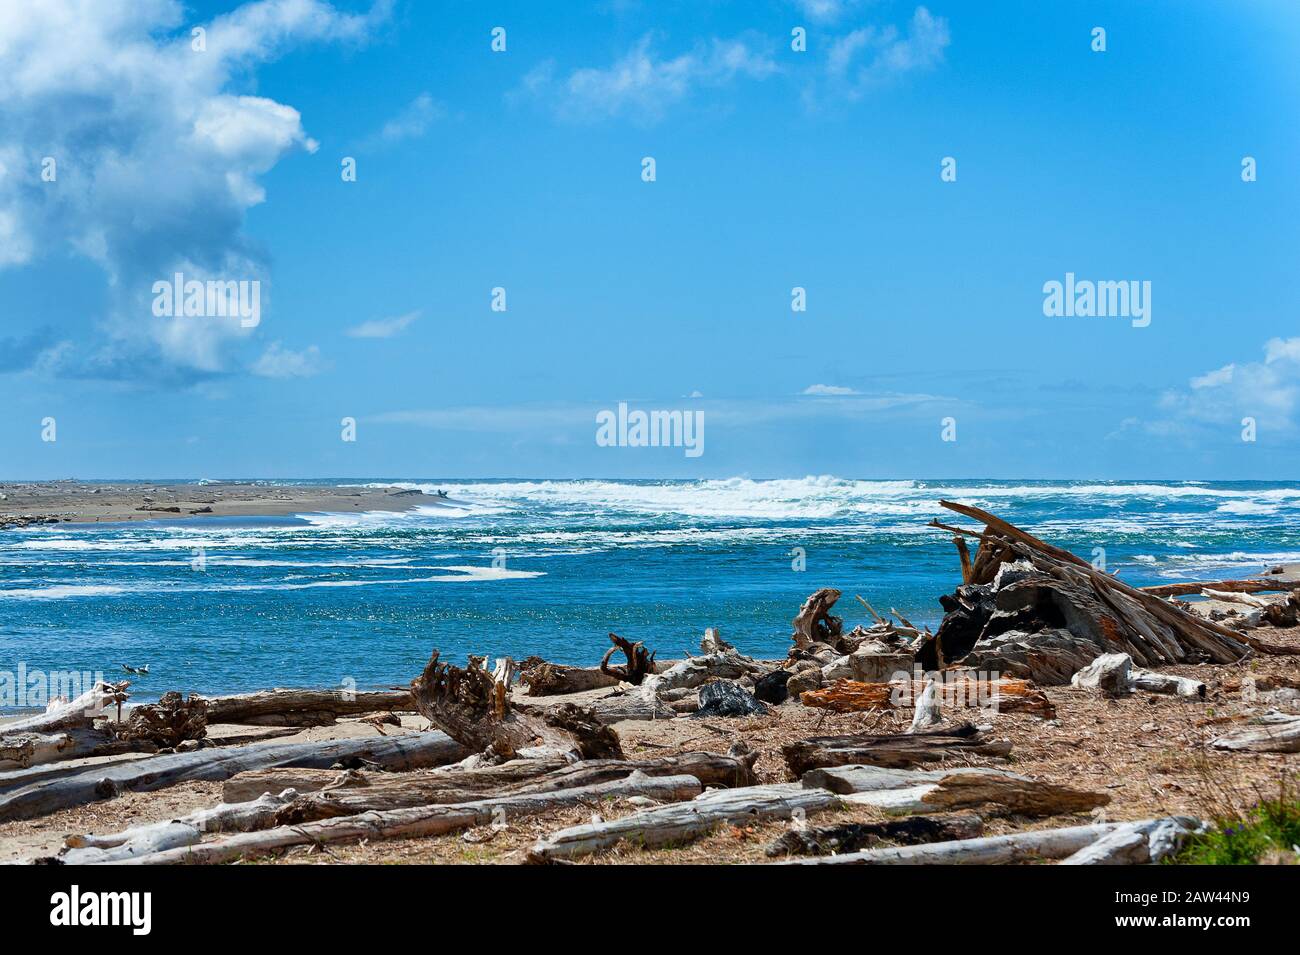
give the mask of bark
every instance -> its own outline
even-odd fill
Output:
[[[909,845],[969,839],[982,835],[984,828],[983,821],[978,815],[962,813],[958,814],[920,815],[876,823],[851,823],[828,827],[791,830],[774,840],[765,850],[768,857],[819,856],[852,852],[876,846],[882,842]]]
[[[643,797],[661,801],[688,799],[700,792],[700,784],[692,775],[651,778],[638,774],[628,778],[591,786],[549,792],[498,797],[463,804],[424,806],[329,819],[226,837],[211,842],[169,850],[129,860],[125,864],[217,863],[257,857],[280,849],[302,845],[325,845],[343,842],[435,836],[500,820],[509,821],[518,817],[606,799]]]
[[[324,768],[339,763],[370,763],[397,770],[422,768],[454,761],[466,755],[464,748],[440,733],[421,733],[362,739],[334,740],[304,743],[275,743],[199,750],[194,752],[168,754],[104,765],[84,766],[57,776],[49,776],[0,792],[0,821],[31,818],[115,796],[124,791],[147,792],[194,780],[222,781],[244,771],[277,767],[307,767]]]
[[[806,789],[796,784],[775,784],[771,785],[709,791],[688,802],[647,809],[617,820],[597,822],[561,830],[537,842],[528,852],[528,861],[542,862],[583,857],[626,841],[645,847],[683,843],[709,832],[721,823],[742,823],[790,817],[795,814],[808,814],[840,805],[840,797],[821,789]]]
[[[909,734],[885,735],[852,735],[817,737],[782,746],[782,754],[791,773],[797,779],[810,769],[855,764],[888,767],[907,767],[922,763],[973,755],[1005,756],[1012,750],[1009,741],[987,739],[972,725],[967,724],[953,729]]]

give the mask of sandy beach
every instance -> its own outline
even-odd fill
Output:
[[[45,523],[91,523],[203,517],[275,517],[326,512],[406,511],[415,506],[440,506],[436,498],[418,491],[387,488],[372,489],[357,486],[291,485],[257,482],[163,484],[154,482],[86,483],[71,480],[50,482],[0,483],[0,528]]]

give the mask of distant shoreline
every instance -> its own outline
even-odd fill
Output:
[[[285,517],[307,513],[403,512],[418,506],[442,506],[437,497],[417,491],[356,486],[305,485],[240,482],[206,484],[139,482],[94,483],[86,482],[0,483],[0,529],[56,523],[93,523],[202,517]]]

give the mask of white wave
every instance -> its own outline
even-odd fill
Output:
[[[38,588],[0,590],[0,599],[31,600],[50,600],[77,597],[115,596],[127,592],[128,587],[109,585],[71,585],[61,584]]]
[[[1266,503],[1250,500],[1233,500],[1220,505],[1216,509],[1216,513],[1251,515],[1264,515],[1277,514],[1279,506],[1273,503]]]

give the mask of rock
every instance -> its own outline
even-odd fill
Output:
[[[696,715],[714,717],[733,717],[765,714],[768,708],[736,683],[728,680],[718,680],[699,687],[698,695],[699,705]]]
[[[1108,697],[1119,697],[1131,693],[1133,688],[1132,670],[1132,659],[1128,654],[1112,653],[1099,656],[1073,676],[1071,682],[1075,686],[1081,688],[1100,688]]]
[[[791,676],[791,672],[787,670],[778,668],[762,676],[755,682],[754,693],[755,698],[765,703],[774,704],[779,704],[783,702],[789,697],[788,682]]]

